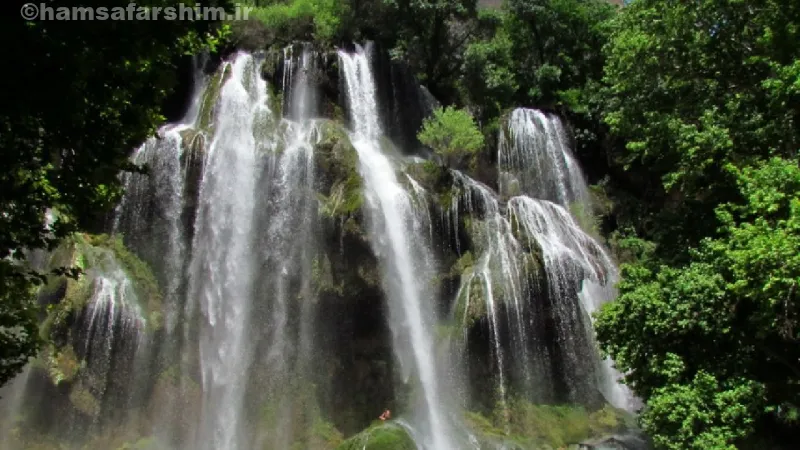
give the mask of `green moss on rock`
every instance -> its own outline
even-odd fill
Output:
[[[465,274],[472,269],[475,263],[474,257],[471,251],[466,251],[453,265],[450,270],[450,275],[454,276],[459,275]]]
[[[481,277],[470,274],[464,279],[465,285],[459,293],[454,313],[454,318],[461,323],[464,328],[469,329],[487,313],[486,304],[486,287]]]
[[[118,450],[165,450],[169,448],[159,442],[153,437],[147,437],[139,439],[134,442],[130,443],[125,443],[116,449]]]
[[[90,245],[111,250],[115,257],[131,280],[140,302],[140,306],[146,310],[148,327],[155,329],[160,328],[163,323],[163,299],[159,285],[149,265],[132,253],[124,244],[121,235],[85,235],[86,240]]]
[[[100,411],[100,403],[94,395],[85,387],[79,383],[74,385],[70,391],[69,398],[72,406],[83,414],[92,417],[94,417],[98,415]]]
[[[201,130],[211,131],[213,126],[213,115],[222,87],[232,74],[230,64],[223,64],[212,77],[208,84],[203,96],[198,117],[198,125]]]
[[[314,258],[312,262],[312,282],[317,294],[332,294],[340,296],[344,295],[344,283],[340,280],[335,280],[332,270],[330,260],[327,255],[323,253]]]
[[[43,370],[51,381],[53,385],[58,385],[62,383],[69,383],[75,380],[80,372],[85,366],[85,361],[79,360],[71,346],[66,346],[59,348],[51,344],[41,351],[37,359],[33,361],[32,366],[34,369]]]
[[[435,162],[430,160],[419,162],[407,165],[404,169],[406,173],[428,191],[432,193],[435,200],[441,209],[446,210],[450,208],[451,204],[455,198],[454,186],[451,172],[445,167],[440,165]]]
[[[358,171],[358,155],[343,127],[335,122],[324,120],[319,126],[319,140],[315,148],[315,160],[318,173],[318,178],[321,182],[319,196],[321,215],[328,218],[346,218],[360,210],[363,204],[363,182]]]
[[[40,334],[46,340],[56,334],[65,332],[73,318],[79,314],[91,299],[95,289],[94,278],[89,272],[93,269],[100,271],[119,266],[129,278],[142,308],[146,315],[148,327],[153,330],[160,328],[163,322],[162,311],[162,296],[157,281],[150,267],[125,247],[120,236],[76,234],[69,238],[54,252],[50,262],[51,269],[62,267],[80,269],[82,273],[77,279],[52,275],[40,295],[47,295],[53,297],[55,292],[63,292],[63,298],[49,298],[50,302],[47,308],[47,315],[40,327]]]
[[[399,425],[390,422],[375,424],[356,435],[348,439],[336,448],[336,450],[416,450],[417,446],[404,428]]]
[[[288,450],[333,450],[342,443],[343,437],[337,428],[323,417],[317,398],[317,386],[301,377],[296,377],[278,387],[271,388],[266,402],[262,405],[260,429],[266,437],[264,448],[274,448],[277,444],[269,441],[269,436],[280,436],[281,445],[285,445],[282,439],[287,439],[290,443]]]
[[[500,405],[487,416],[476,412],[466,413],[466,422],[473,431],[481,444],[490,448],[498,445],[511,449],[525,449],[564,448],[569,445],[610,434],[624,432],[633,428],[631,421],[626,418],[627,413],[615,409],[608,405],[597,411],[589,412],[583,406],[563,405],[544,405],[531,403],[520,399],[512,399],[505,405]]]

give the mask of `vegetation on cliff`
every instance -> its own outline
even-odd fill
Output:
[[[436,109],[431,117],[424,120],[423,125],[417,137],[422,144],[431,148],[446,162],[449,167],[457,168],[474,166],[476,162],[475,157],[476,153],[484,147],[484,137],[476,125],[473,118],[465,111],[448,107]]]

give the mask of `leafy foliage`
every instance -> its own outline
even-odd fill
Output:
[[[255,6],[248,16],[251,20],[257,21],[276,35],[285,35],[295,39],[314,39],[325,42],[329,42],[339,37],[341,30],[341,19],[347,14],[348,3],[335,0],[292,0],[288,2],[275,1],[267,2],[252,1],[247,3]]]
[[[615,8],[602,0],[509,0],[502,11],[484,11],[478,16],[479,30],[476,37],[467,47],[464,58],[463,81],[467,97],[484,111],[483,116],[488,119],[497,116],[502,109],[515,105],[565,106],[575,112],[586,113],[589,107],[587,84],[601,79],[604,57],[602,49],[610,32],[608,22],[614,15]]]
[[[745,2],[731,1],[709,1],[678,3],[651,0],[635,2],[620,15],[608,51],[605,81],[608,85],[605,120],[617,136],[627,141],[625,150],[611,155],[617,162],[640,175],[639,189],[647,193],[648,219],[642,226],[657,228],[651,238],[666,244],[660,250],[685,258],[687,249],[715,231],[714,207],[736,199],[735,178],[725,169],[728,162],[740,166],[771,155],[793,156],[800,145],[798,131],[798,48],[792,44],[798,39],[797,19],[800,14],[798,6],[776,1]],[[691,224],[682,220],[688,215],[695,217]]]
[[[626,375],[626,382],[648,402],[642,422],[664,448],[725,448],[774,422],[788,426],[795,426],[800,398],[797,336],[800,331],[800,316],[797,286],[800,281],[800,174],[797,162],[774,158],[754,166],[734,171],[744,204],[727,203],[715,209],[721,225],[718,237],[705,239],[686,266],[670,266],[648,257],[624,266],[619,299],[605,307],[597,321],[598,338]]]
[[[418,134],[418,138],[422,144],[430,147],[438,154],[446,159],[451,166],[457,166],[467,159],[475,155],[484,145],[484,137],[476,125],[471,115],[464,110],[455,109],[451,106],[444,108],[439,108],[435,110],[432,117],[425,119],[422,128]]]
[[[704,239],[696,250],[691,251],[689,264],[671,266],[652,256],[624,266],[619,299],[604,308],[597,321],[598,339],[624,372],[629,385],[648,401],[642,422],[663,448],[732,448],[735,443],[769,426],[795,426],[800,402],[800,371],[797,341],[800,330],[800,299],[797,292],[800,275],[800,171],[796,160],[773,158],[741,169],[728,166],[729,173],[736,179],[741,202],[723,204],[715,209],[720,224],[716,237]]]
[[[798,109],[800,51],[795,44],[800,27],[800,6],[774,1],[749,2],[714,0],[683,2],[644,0],[631,3],[614,22],[612,38],[606,49],[605,86],[596,91],[602,100],[603,117],[620,146],[607,148],[612,167],[623,168],[628,190],[637,192],[630,215],[619,215],[621,226],[635,230],[617,241],[628,263],[623,266],[619,301],[606,306],[597,318],[599,342],[626,374],[626,382],[647,401],[641,420],[660,448],[703,449],[764,448],[772,443],[753,443],[765,439],[781,442],[797,430],[800,402],[800,371],[797,338],[800,327],[799,307],[800,189]]]

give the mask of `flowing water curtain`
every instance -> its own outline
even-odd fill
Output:
[[[252,308],[255,267],[253,218],[256,201],[257,160],[254,121],[257,112],[267,108],[267,88],[259,73],[260,65],[252,55],[238,54],[231,65],[231,75],[222,85],[214,126],[215,132],[207,153],[199,193],[199,201],[189,274],[189,300],[197,302],[195,307],[202,318],[199,327],[199,359],[203,397],[200,426],[197,430],[196,448],[240,448],[244,432],[241,417],[248,371],[252,358],[252,352],[250,312]]]
[[[444,450],[456,447],[449,424],[448,403],[443,395],[448,391],[439,387],[446,380],[435,356],[434,329],[436,322],[432,307],[433,299],[429,281],[436,272],[430,245],[415,232],[427,229],[427,213],[415,208],[413,192],[408,192],[396,175],[399,166],[381,152],[379,142],[382,133],[376,102],[376,90],[370,62],[370,49],[357,46],[356,53],[339,52],[341,70],[345,80],[351,124],[353,131],[352,141],[358,153],[360,171],[363,178],[370,225],[370,242],[380,261],[383,274],[383,284],[389,306],[396,355],[405,368],[412,367],[421,388],[421,401],[412,422],[422,437],[424,447]]]
[[[455,194],[446,213],[445,228],[456,235],[456,251],[463,257],[463,245],[458,237],[460,229],[464,229],[471,240],[471,264],[464,273],[452,312],[467,330],[475,323],[485,323],[491,338],[496,394],[502,405],[509,390],[533,400],[597,404],[597,389],[610,393],[608,365],[602,363],[595,349],[589,314],[600,304],[614,297],[605,295],[616,280],[616,268],[604,249],[579,227],[565,207],[591,211],[585,180],[568,146],[569,142],[559,119],[536,110],[519,108],[510,113],[501,132],[498,153],[501,195],[514,197],[502,205],[490,189],[455,171]],[[618,395],[608,395],[618,404]]]
[[[451,310],[452,318],[463,328],[464,346],[470,347],[469,337],[486,324],[494,357],[489,366],[493,367],[494,389],[488,394],[502,406],[506,405],[509,389],[530,396],[536,391],[535,399],[546,400],[545,394],[550,391],[550,369],[548,348],[540,343],[537,329],[531,329],[531,323],[536,314],[534,297],[541,281],[537,272],[536,251],[531,248],[532,237],[521,232],[503,210],[496,196],[489,188],[461,173],[453,171],[455,195],[451,199],[446,228],[456,230],[463,228],[472,241],[468,253],[462,253],[459,266],[463,269],[460,286]],[[473,392],[484,397],[487,393],[474,385]],[[465,244],[457,244],[460,253]],[[481,378],[476,372],[470,378]]]
[[[569,139],[562,123],[558,116],[546,114],[538,110],[523,108],[516,108],[505,118],[506,122],[499,135],[498,150],[500,193],[509,196],[525,194],[554,202],[566,207],[576,203],[582,205],[587,203],[589,199],[585,178],[577,161],[571,152]]]
[[[581,229],[573,216],[580,219],[592,214],[593,208],[584,176],[570,149],[570,142],[563,125],[557,116],[526,108],[517,108],[507,118],[507,125],[501,129],[498,152],[501,192],[505,195],[520,195],[509,200],[509,207],[517,219],[536,240],[541,248],[544,258],[550,302],[557,311],[556,322],[572,385],[567,387],[574,401],[587,396],[594,389],[600,389],[606,400],[618,407],[629,407],[631,398],[625,389],[615,384],[620,375],[613,371],[610,361],[601,361],[595,347],[590,315],[603,303],[613,300],[616,294],[613,287],[617,280],[616,266],[601,245]],[[591,380],[596,387],[588,386],[585,380]]]
[[[201,124],[203,118],[210,119],[218,103],[223,74],[229,69],[229,63],[224,63],[216,76],[210,77],[203,73],[208,56],[196,57],[192,93],[186,115],[176,123],[167,124],[133,153],[132,162],[148,168],[147,174],[123,174],[126,193],[116,211],[113,231],[125,236],[125,243],[147,262],[153,268],[164,291],[163,309],[165,324],[164,336],[156,341],[156,355],[152,355],[150,381],[153,386],[149,406],[140,410],[141,420],[153,420],[155,434],[176,446],[189,440],[192,416],[180,413],[200,406],[196,398],[200,389],[195,381],[197,354],[192,305],[186,302],[187,286],[187,266],[189,261],[197,201],[197,196],[208,139],[212,128],[208,122]]]
[[[89,237],[77,235],[69,239],[47,258],[46,270],[63,266],[82,267],[84,274],[76,280],[53,276],[39,292],[40,303],[51,305],[40,331],[59,345],[47,345],[39,356],[10,387],[13,402],[7,407],[5,420],[12,421],[20,419],[19,428],[8,435],[10,448],[22,448],[44,442],[41,438],[47,433],[73,445],[84,445],[87,436],[98,433],[106,427],[124,426],[135,414],[135,409],[141,406],[142,389],[146,384],[147,365],[153,349],[151,335],[161,326],[160,297],[154,282],[148,285],[141,283],[146,274],[133,271],[134,267],[117,252],[122,243],[111,243],[108,237]],[[38,430],[34,433],[19,435],[20,431]]]

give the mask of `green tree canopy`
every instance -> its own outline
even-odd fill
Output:
[[[606,50],[604,117],[614,136],[625,146],[610,149],[611,164],[624,168],[637,193],[638,208],[619,219],[652,245],[629,238],[642,251],[634,262],[623,265],[619,299],[602,309],[597,319],[597,334],[602,347],[615,359],[631,388],[647,402],[641,420],[659,448],[680,449],[766,448],[763,438],[780,442],[796,432],[800,415],[800,353],[798,344],[800,300],[796,289],[800,279],[800,185],[799,152],[800,48],[796,44],[800,30],[800,5],[774,1],[707,0],[694,2],[639,0],[623,10],[614,24],[614,32]]]
[[[449,107],[436,109],[431,117],[425,119],[423,123],[422,128],[418,134],[418,138],[422,144],[431,148],[446,160],[450,166],[458,167],[473,157],[484,146],[484,137],[475,123],[472,117],[467,111],[448,106]]]
[[[606,82],[608,86],[605,120],[616,136],[627,143],[624,149],[611,155],[616,162],[637,174],[639,190],[648,194],[642,201],[648,208],[640,229],[661,244],[659,251],[680,259],[704,237],[714,233],[717,223],[714,214],[715,205],[734,200],[738,194],[735,177],[725,169],[730,162],[740,166],[774,155],[794,157],[800,145],[798,122],[800,118],[800,53],[798,29],[799,4],[776,1],[707,0],[695,2],[672,2],[660,0],[640,0],[625,8],[615,24],[612,40],[607,49]],[[688,216],[695,218],[690,222],[683,220]]]

